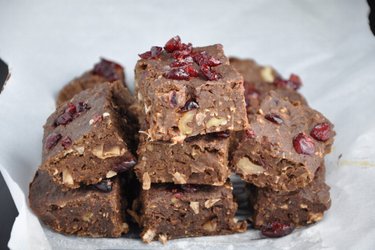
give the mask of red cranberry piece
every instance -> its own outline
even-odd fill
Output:
[[[304,133],[299,133],[293,140],[293,146],[297,153],[302,154],[309,155],[313,155],[315,151],[315,145],[312,139],[309,137]]]
[[[203,65],[207,65],[211,67],[217,66],[221,64],[220,60],[217,59],[211,56],[210,57],[206,51],[200,51],[202,52],[197,52],[193,54],[193,58],[196,63],[201,66]]]
[[[174,194],[174,197],[177,199],[181,199],[183,196],[183,194],[179,192],[178,192]]]
[[[151,59],[154,59],[159,57],[163,49],[162,47],[154,46],[152,47],[151,48]]]
[[[250,129],[246,129],[245,132],[245,136],[248,138],[253,139],[257,136],[256,135],[254,131],[255,130]]]
[[[294,226],[290,224],[288,224],[277,222],[272,222],[274,223],[269,223],[266,225],[262,227],[261,232],[264,236],[271,238],[276,238],[285,236],[289,234],[294,231]]]
[[[186,192],[191,193],[196,192],[197,190],[197,189],[194,185],[188,184],[183,184],[182,186],[181,184],[181,189]]]
[[[68,113],[64,113],[58,117],[57,118],[55,121],[55,126],[64,125],[68,124],[69,123],[73,120],[73,118],[72,114]]]
[[[207,65],[202,65],[200,68],[202,73],[205,77],[206,79],[211,81],[216,80],[218,80],[223,77],[222,76]]]
[[[69,148],[72,144],[72,141],[70,137],[67,136],[65,137],[61,140],[61,144],[64,148],[65,149]]]
[[[149,59],[151,56],[151,51],[147,51],[141,54],[138,54],[139,57],[143,59]]]
[[[90,124],[94,124],[96,124],[103,121],[103,116],[101,115],[95,115],[92,119],[92,123],[91,123],[91,119],[90,122]]]
[[[302,82],[299,76],[294,74],[291,74],[289,78],[289,85],[295,90],[299,89],[302,85]]]
[[[73,115],[74,114],[77,112],[76,106],[72,103],[68,103],[68,105],[66,109],[65,110],[66,113],[69,113]]]
[[[185,68],[185,70],[189,75],[191,77],[198,77],[199,73],[192,65],[187,65]]]
[[[93,74],[102,76],[103,77],[109,81],[113,81],[121,79],[121,77],[118,73],[118,70],[122,70],[123,68],[122,66],[114,62],[101,58],[101,60],[99,63],[95,64],[94,68],[92,72]]]
[[[182,112],[186,112],[191,110],[199,108],[199,105],[195,100],[191,99],[187,101],[184,106],[180,111]]]
[[[177,96],[176,91],[172,91],[170,94],[169,99],[169,103],[171,108],[175,108],[178,104]]]
[[[283,120],[279,115],[272,113],[265,115],[265,118],[270,121],[276,124],[282,124],[283,122]]]
[[[190,75],[182,68],[172,68],[172,69],[165,73],[164,76],[165,77],[169,79],[180,80],[188,80],[190,79]]]
[[[325,122],[324,123],[320,123],[314,126],[315,127],[311,130],[310,135],[315,139],[319,141],[326,141],[330,138],[331,132],[331,125]]]
[[[179,36],[174,36],[176,37],[172,37],[165,45],[164,48],[166,51],[170,53],[176,50],[179,50],[181,45],[181,40]]]
[[[137,163],[135,159],[128,159],[130,160],[126,160],[114,166],[113,169],[115,172],[120,173],[125,172],[133,168],[136,164]]]
[[[94,185],[95,188],[103,192],[108,192],[112,191],[112,189],[113,181],[109,179],[104,179],[106,180],[102,180],[101,182]]]
[[[193,64],[193,60],[191,56],[188,56],[185,58],[174,61],[170,64],[170,67],[180,67]]]
[[[192,51],[192,44],[190,43],[186,44],[182,43],[180,46],[179,50],[174,51],[172,55],[175,59],[181,59],[191,55]]]
[[[45,148],[48,150],[52,149],[53,147],[57,145],[58,141],[62,138],[61,134],[53,132],[49,135],[48,136],[46,139],[45,144]]]

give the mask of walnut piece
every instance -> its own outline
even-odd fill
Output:
[[[112,170],[111,170],[107,172],[106,177],[107,178],[111,178],[117,175],[117,172],[116,172]]]
[[[168,240],[168,238],[166,234],[159,234],[159,238],[158,236],[159,241],[163,244],[166,244]]]
[[[209,199],[205,201],[205,206],[206,208],[210,208],[216,203],[221,200],[219,199]]]
[[[251,175],[253,174],[257,175],[262,173],[266,170],[261,166],[257,165],[251,162],[248,157],[244,157],[240,159],[236,165],[237,169],[241,171],[240,172],[247,175]]]
[[[194,117],[196,113],[196,110],[190,110],[192,111],[185,112],[180,119],[178,123],[178,127],[181,133],[181,134],[185,135],[189,135],[193,132],[192,128],[188,126],[188,123],[192,122]]]
[[[307,224],[309,224],[319,221],[323,218],[323,213],[309,213],[308,215],[308,219]]]
[[[115,157],[122,155],[125,151],[126,150],[121,149],[120,146],[116,145],[104,150],[104,145],[102,144],[93,148],[92,153],[97,157],[101,159],[105,159]]]
[[[151,186],[151,179],[148,173],[149,172],[145,172],[142,177],[142,186],[143,190],[149,190]]]
[[[222,125],[226,125],[228,121],[227,122],[226,118],[220,118],[220,117],[218,118],[214,117],[212,118],[207,122],[206,127],[207,129],[213,127],[217,127]]]
[[[177,172],[173,174],[173,181],[177,184],[186,184],[186,179],[185,175],[182,174],[178,172]]]
[[[275,78],[274,71],[271,67],[267,66],[266,66],[262,68],[261,72],[261,76],[264,81],[270,83],[274,82]]]
[[[195,214],[199,214],[199,202],[192,202],[194,201],[190,202],[190,205],[189,205]]]
[[[62,173],[63,183],[69,185],[73,185],[74,183],[73,178],[69,171],[65,169],[64,169]]]
[[[82,220],[86,222],[90,222],[91,218],[93,217],[93,213],[92,212],[88,212],[86,213],[82,216]]]
[[[217,222],[213,220],[212,220],[210,221],[209,221],[204,224],[203,225],[203,229],[207,231],[212,232],[216,231],[217,226]]]
[[[141,237],[144,242],[146,243],[150,243],[154,238],[156,234],[156,230],[152,229],[148,229],[145,233],[143,233]]]

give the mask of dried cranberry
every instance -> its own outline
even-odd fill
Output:
[[[192,65],[193,63],[193,58],[190,56],[186,56],[188,57],[177,60],[173,61],[170,65],[170,67],[180,67],[188,65]]]
[[[64,125],[65,125],[69,123],[73,120],[73,118],[72,114],[68,113],[64,113],[57,117],[57,119],[55,121],[55,126]]]
[[[185,68],[185,70],[189,75],[191,77],[197,77],[199,74],[197,70],[191,65],[187,65]]]
[[[320,123],[314,126],[315,127],[311,130],[310,135],[315,139],[319,141],[326,141],[330,138],[331,132],[331,125],[325,122],[324,123]]]
[[[172,91],[170,94],[169,99],[169,103],[171,108],[175,108],[178,104],[177,96],[176,91]]]
[[[66,149],[72,145],[72,141],[70,137],[67,136],[65,137],[61,140],[61,144],[64,148],[65,149]]]
[[[257,136],[256,135],[254,131],[255,130],[250,129],[246,129],[245,132],[245,136],[248,138],[253,139]]]
[[[174,36],[176,37],[172,37],[165,45],[164,48],[166,51],[170,53],[176,50],[179,50],[181,45],[181,40],[179,36]]]
[[[182,193],[178,192],[176,193],[174,193],[174,197],[177,199],[181,199],[183,195]]]
[[[221,61],[211,56],[210,57],[206,51],[200,51],[202,52],[197,52],[193,54],[193,58],[196,63],[201,66],[204,65],[206,65],[212,67],[217,66],[221,64]]]
[[[199,105],[195,100],[191,99],[187,101],[184,106],[180,111],[182,112],[186,112],[191,110],[199,108]]]
[[[124,68],[120,65],[114,62],[101,58],[101,60],[99,63],[95,64],[94,68],[92,72],[94,74],[99,75],[103,77],[109,81],[113,81],[121,79],[121,75],[117,73],[119,72],[118,71],[123,69]]]
[[[165,77],[169,79],[180,80],[189,80],[190,78],[190,77],[189,73],[184,70],[186,69],[180,68],[172,68],[172,69],[165,73],[164,76]]]
[[[94,185],[95,188],[103,192],[108,192],[112,191],[112,189],[113,181],[109,179],[104,179],[106,180],[102,180],[101,182]]]
[[[310,155],[314,154],[315,150],[315,145],[312,139],[309,137],[304,133],[299,133],[293,140],[293,146],[297,153],[301,154]]]
[[[265,118],[270,121],[276,124],[282,124],[283,122],[283,120],[279,115],[272,113],[265,115]]]
[[[45,143],[45,148],[48,150],[52,149],[53,147],[57,145],[58,141],[62,138],[62,135],[58,133],[53,132],[52,134],[51,132],[51,134],[47,136]]]
[[[291,74],[288,80],[285,80],[281,78],[276,78],[274,82],[274,85],[279,88],[290,88],[294,90],[298,90],[301,86],[302,84],[300,79],[297,75],[293,74]]]
[[[181,59],[191,55],[192,51],[193,48],[191,43],[186,44],[182,42],[178,50],[175,50],[172,55],[175,59]]]
[[[72,115],[76,113],[77,111],[76,106],[72,103],[68,103],[68,105],[66,109],[65,110],[66,113],[70,113]]]
[[[130,160],[126,160],[118,164],[113,167],[113,171],[117,172],[118,173],[126,172],[127,171],[133,168],[136,164],[137,163],[135,159],[128,159]]]
[[[221,77],[222,79],[222,76],[214,70],[207,65],[202,65],[200,68],[202,73],[205,77],[206,79],[211,81],[220,79]]]
[[[141,54],[138,54],[139,57],[143,59],[149,59],[151,56],[151,51],[147,51]]]
[[[262,227],[261,232],[264,236],[271,238],[276,238],[285,236],[289,234],[294,231],[294,226],[290,224],[287,224],[279,222],[272,222],[274,223],[269,223],[266,225]]]
[[[91,121],[90,119],[90,124],[96,124],[103,121],[103,116],[101,115],[95,115],[92,119]]]
[[[143,59],[155,59],[159,57],[163,49],[162,47],[154,46],[152,47],[151,47],[150,51],[145,52],[141,54],[139,54],[139,57]]]
[[[182,186],[181,184],[181,189],[186,192],[190,193],[198,191],[197,190],[197,189],[194,185],[188,184],[183,184]]]

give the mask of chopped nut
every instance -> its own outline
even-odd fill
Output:
[[[70,148],[70,149],[64,151],[63,157],[64,155],[64,158],[67,154],[68,155],[74,151],[74,150]]]
[[[92,212],[88,212],[86,213],[82,216],[82,220],[86,222],[90,222],[91,217],[92,219],[93,213]]]
[[[154,238],[156,234],[156,230],[152,229],[148,229],[145,233],[142,233],[141,237],[144,242],[146,243],[150,243]]]
[[[211,208],[216,202],[220,201],[220,199],[209,199],[205,201],[205,207],[207,208]]]
[[[73,178],[69,171],[65,169],[64,169],[62,173],[63,181],[64,184],[73,185],[74,183]]]
[[[300,208],[305,209],[309,207],[305,204],[300,204]]]
[[[99,145],[94,148],[93,147],[92,153],[97,157],[101,159],[111,158],[112,157],[116,157],[122,155],[125,151],[120,148],[120,146],[113,146],[105,150],[104,149],[104,145],[102,144],[100,145]]]
[[[238,162],[236,166],[243,174],[260,174],[264,172],[265,171],[263,167],[255,164],[250,161],[249,158],[245,157],[242,157]]]
[[[288,209],[288,205],[286,204],[284,204],[279,207],[282,209]]]
[[[162,244],[166,244],[168,240],[168,238],[166,234],[159,234],[159,240]]]
[[[308,215],[309,217],[307,222],[308,224],[313,223],[319,221],[323,218],[323,213],[311,213]]]
[[[74,148],[78,153],[79,155],[83,155],[84,153],[85,148],[82,146],[74,146]]]
[[[198,126],[202,125],[204,120],[206,116],[203,112],[199,112],[201,113],[197,113],[196,116],[196,122]]]
[[[122,231],[123,233],[127,233],[129,230],[129,225],[128,224],[124,222],[123,224],[122,222]]]
[[[143,99],[143,97],[141,93],[139,91],[137,95],[139,101],[142,101]]]
[[[203,225],[203,229],[207,231],[212,232],[216,231],[217,226],[217,222],[213,220],[212,220],[210,221],[209,221],[204,224]]]
[[[173,174],[173,179],[176,184],[186,184],[186,177],[182,174],[178,172],[177,172]]]
[[[146,149],[149,151],[153,151],[153,145],[149,143],[146,144]]]
[[[111,178],[117,175],[118,174],[114,171],[111,170],[107,172],[106,177],[107,178]]]
[[[149,172],[145,172],[143,175],[142,180],[142,186],[143,190],[149,190],[151,186],[151,179],[148,173]]]
[[[207,122],[206,127],[209,128],[216,126],[216,127],[218,126],[225,125],[227,124],[227,120],[224,118],[218,118],[214,117],[212,118]]]
[[[267,66],[265,67],[261,70],[261,76],[263,80],[270,83],[274,82],[275,78],[273,69],[271,67]]]
[[[195,214],[199,214],[199,202],[190,202],[190,206]]]
[[[194,117],[196,113],[196,110],[191,110],[189,111],[184,113],[180,119],[178,125],[178,127],[180,131],[183,135],[188,135],[192,133],[193,132],[192,128],[188,126],[188,123],[192,122]]]
[[[111,115],[107,112],[104,112],[102,115],[103,118],[109,117]]]

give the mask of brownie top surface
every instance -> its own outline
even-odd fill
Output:
[[[113,110],[111,101],[112,95],[112,90],[116,84],[121,84],[119,81],[114,83],[103,83],[93,88],[81,92],[72,98],[70,102],[65,103],[57,109],[54,113],[49,116],[44,127],[45,131],[43,141],[43,160],[58,153],[64,149],[64,140],[69,137],[67,144],[71,144],[78,140],[92,131],[97,127],[97,121],[102,120],[113,119],[116,114]]]
[[[190,77],[190,80],[180,80],[168,79],[163,75],[171,69],[170,64],[175,61],[172,54],[163,50],[158,58],[154,59],[140,59],[138,62],[138,66],[144,70],[144,79],[150,79],[152,82],[149,87],[149,92],[154,92],[163,91],[163,89],[169,90],[174,87],[178,86],[180,87],[185,86],[198,87],[202,85],[213,85],[219,82],[225,83],[242,81],[242,77],[229,63],[228,58],[224,55],[223,46],[219,44],[203,47],[193,47],[193,53],[205,51],[208,55],[220,60],[221,64],[211,68],[213,69],[222,76],[220,79],[211,81],[207,80],[202,76]],[[195,62],[191,63],[195,69],[199,70],[199,65]]]

